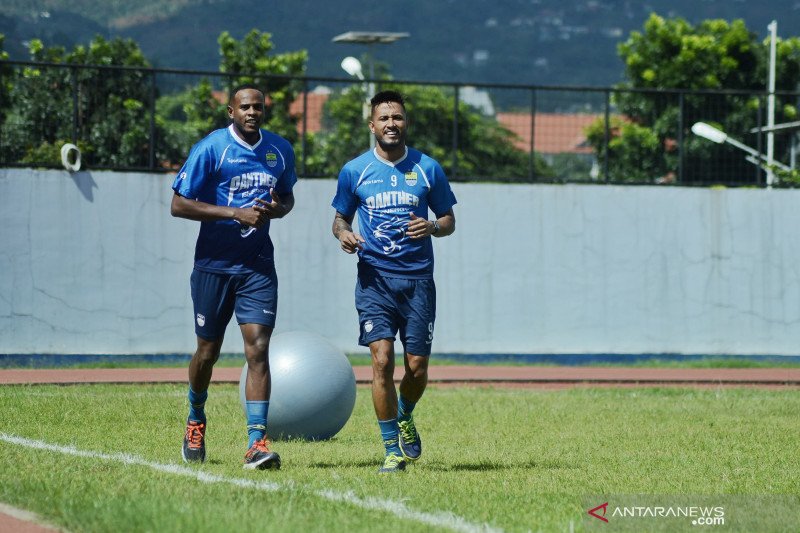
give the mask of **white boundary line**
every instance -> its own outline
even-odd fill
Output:
[[[81,450],[71,446],[62,446],[2,433],[0,433],[0,440],[11,444],[73,456],[110,461],[132,466],[143,466],[161,472],[193,478],[204,483],[217,484],[222,483],[244,488],[269,492],[298,490],[303,488],[293,485],[284,486],[278,483],[267,481],[259,481],[243,478],[233,478],[211,474],[181,465],[157,463],[124,453],[106,453]],[[463,533],[502,533],[503,530],[486,524],[474,524],[452,513],[446,512],[437,512],[431,513],[416,511],[399,502],[377,498],[361,498],[350,492],[340,492],[326,489],[309,491],[314,495],[335,502],[342,502],[365,509],[388,512],[400,518],[432,526],[440,527]]]

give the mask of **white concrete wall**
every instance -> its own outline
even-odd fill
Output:
[[[439,300],[434,351],[472,353],[613,353],[800,354],[800,190],[739,190],[609,186],[454,184],[458,231],[451,237],[435,240]],[[171,175],[0,169],[0,353],[168,353],[193,351],[195,344],[188,282],[198,224],[169,216]],[[353,304],[355,257],[342,253],[331,235],[333,180],[301,180],[296,189],[297,206],[290,216],[273,224],[280,289],[277,332],[298,329],[319,332],[347,351],[358,351],[356,315]],[[238,327],[230,325],[224,351],[242,352]]]

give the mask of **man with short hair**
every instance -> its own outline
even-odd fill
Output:
[[[182,450],[185,462],[203,462],[206,456],[205,441],[207,422],[204,409],[213,367],[219,357],[226,328],[234,312],[242,334],[247,365],[245,392],[247,418],[248,448],[244,461],[245,469],[280,468],[280,456],[270,449],[266,431],[271,385],[268,351],[277,311],[278,282],[274,264],[274,247],[269,235],[270,220],[287,216],[294,206],[293,186],[296,182],[295,157],[290,143],[278,135],[261,128],[265,110],[265,94],[253,85],[244,85],[233,90],[228,108],[230,126],[213,132],[195,145],[173,183],[172,216],[201,221],[191,281],[197,348],[189,364],[189,412]]]
[[[403,96],[396,91],[383,91],[372,97],[369,127],[376,140],[375,148],[345,164],[339,175],[336,195],[332,202],[335,212],[332,230],[343,251],[359,257],[355,300],[360,326],[359,344],[370,348],[373,369],[372,396],[385,451],[381,473],[404,471],[407,461],[415,461],[421,456],[422,444],[412,414],[426,387],[428,362],[433,338],[436,302],[432,237],[444,237],[455,232],[455,216],[452,208],[456,201],[443,169],[434,159],[406,145],[408,122]],[[405,373],[397,394],[393,379],[395,358],[394,343],[398,331],[404,348]],[[352,224],[357,211],[360,234],[353,231]],[[428,219],[429,208],[435,217]]]

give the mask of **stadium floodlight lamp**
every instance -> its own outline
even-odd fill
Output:
[[[391,44],[401,39],[407,38],[411,35],[406,32],[391,32],[369,31],[349,31],[336,36],[331,41],[335,43],[365,45],[367,45],[371,51],[375,45],[386,44]],[[374,61],[369,60],[369,77],[374,79]],[[342,68],[349,71],[342,62]]]
[[[377,45],[393,43],[401,39],[407,38],[411,35],[406,32],[353,31],[349,31],[333,37],[332,42],[338,43],[366,45],[371,48]],[[362,68],[361,62],[357,59],[353,57],[347,57],[342,61],[341,66],[349,75],[356,77],[363,82],[365,78]],[[365,87],[366,99],[364,106],[364,118],[368,118],[370,111],[370,100],[375,93],[375,83],[371,80]],[[371,58],[368,62],[369,72],[369,79],[374,80],[375,76],[375,62]],[[370,147],[374,149],[375,143],[375,138],[371,133],[369,136]],[[367,54],[368,57],[372,54]]]
[[[342,69],[346,72],[351,76],[355,76],[360,80],[364,80],[361,62],[356,58],[351,56],[347,56],[342,60],[341,65]]]
[[[716,143],[721,144],[728,140],[727,134],[720,130],[704,122],[696,122],[691,128],[691,130],[694,134]]]
[[[371,44],[391,44],[401,39],[409,37],[410,34],[406,32],[386,32],[364,31],[348,31],[348,32],[338,35],[333,38],[333,42],[346,43]]]

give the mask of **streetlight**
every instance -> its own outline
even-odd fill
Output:
[[[341,65],[342,69],[350,75],[355,77],[362,81],[366,80],[363,74],[361,62],[357,58],[350,56],[343,58]],[[372,88],[372,83],[368,84],[364,84],[365,99],[362,105],[362,117],[366,122],[369,117],[370,105],[370,95],[375,91]],[[371,150],[375,147],[375,137],[370,133],[369,136],[369,144]]]
[[[342,69],[346,71],[350,76],[354,76],[361,80],[365,79],[363,74],[361,62],[356,58],[351,56],[347,56],[342,60],[341,65]]]
[[[332,41],[336,43],[355,44],[365,44],[371,47],[377,44],[390,44],[395,42],[400,39],[409,37],[409,33],[401,32],[379,32],[357,31],[349,31],[333,37]],[[356,76],[361,82],[365,80],[361,63],[356,57],[348,56],[343,59],[340,66],[351,76]],[[368,54],[370,59],[369,64],[369,81],[366,87],[366,100],[363,115],[366,120],[369,116],[369,103],[375,91],[374,78],[374,61],[372,58],[372,54]],[[370,134],[370,149],[375,148],[375,140],[374,136]]]
[[[727,134],[720,130],[702,122],[696,122],[691,128],[691,130],[694,134],[716,143],[721,144],[725,142],[728,138]]]
[[[787,166],[777,161],[770,161],[765,155],[750,147],[730,137],[724,132],[704,122],[697,122],[690,128],[694,134],[718,144],[728,143],[747,153],[746,160],[761,167],[765,170],[769,169],[772,164],[783,170],[791,170]]]
[[[350,44],[367,44],[370,48],[370,53],[372,45],[381,44],[391,44],[401,39],[409,37],[411,34],[404,32],[381,32],[359,31],[349,31],[333,37],[332,42]],[[369,77],[374,80],[374,61],[370,58],[370,70]],[[341,65],[344,69],[344,64]]]

